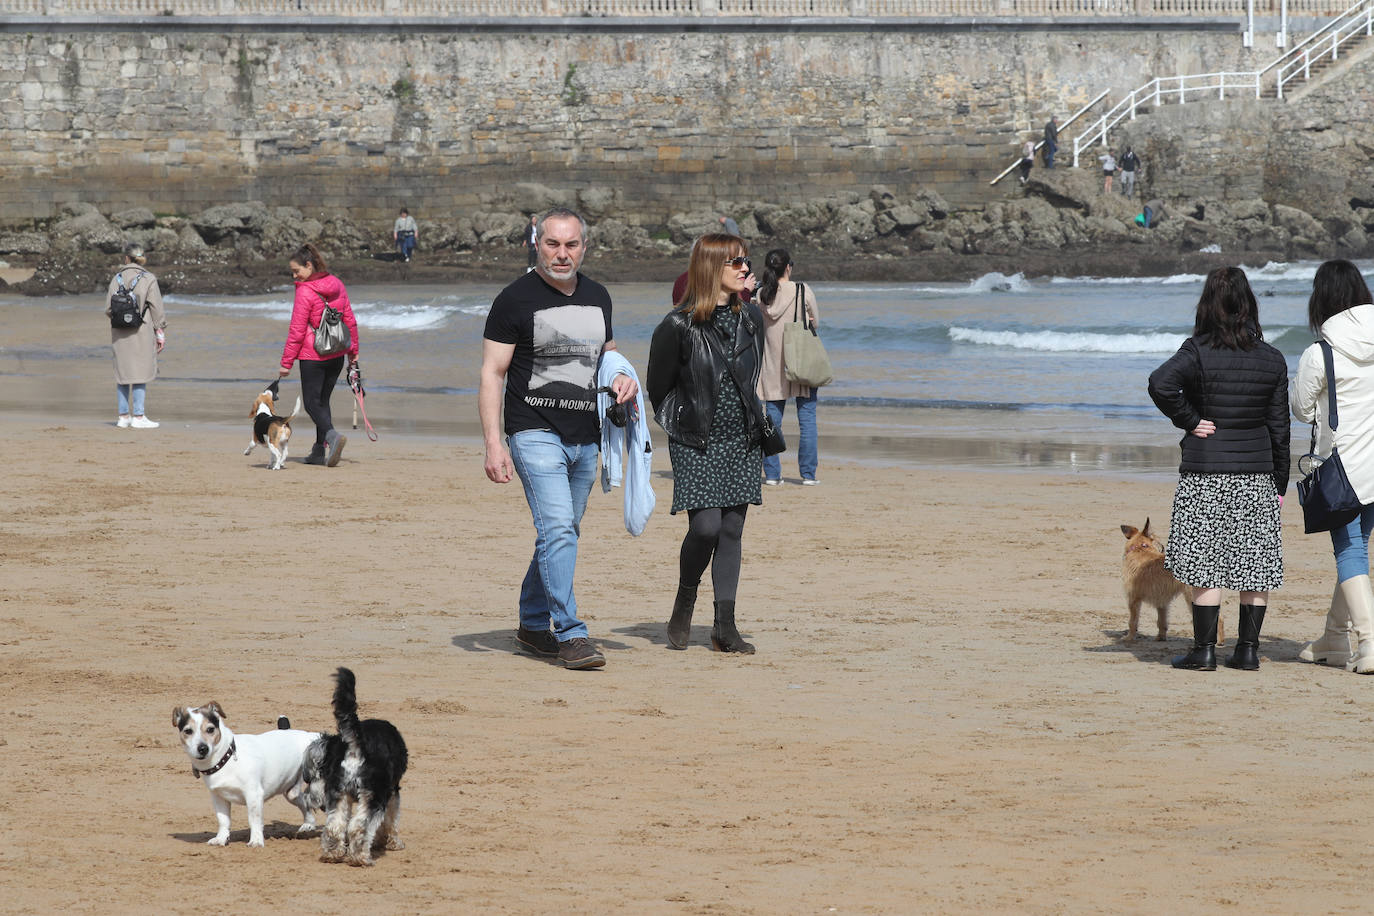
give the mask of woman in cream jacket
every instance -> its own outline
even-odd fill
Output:
[[[765,329],[764,355],[757,393],[763,402],[774,425],[780,427],[787,399],[795,399],[799,428],[798,469],[803,486],[816,486],[818,465],[817,394],[815,389],[787,379],[783,362],[783,341],[785,324],[794,320],[794,310],[800,307],[815,327],[819,313],[811,288],[791,281],[793,262],[787,250],[775,249],[766,254],[764,274],[754,297],[763,314]],[[762,464],[767,485],[781,485],[781,463],[779,455],[765,456]]]
[[[1348,260],[1323,262],[1315,275],[1309,305],[1309,327],[1332,346],[1338,423],[1334,436],[1328,422],[1327,380],[1321,347],[1314,343],[1302,353],[1291,397],[1292,413],[1301,420],[1318,422],[1317,454],[1329,455],[1334,441],[1350,482],[1362,505],[1361,513],[1346,526],[1330,532],[1338,576],[1323,636],[1303,647],[1299,657],[1304,660],[1339,667],[1362,674],[1374,673],[1374,598],[1369,575],[1368,542],[1374,527],[1374,305],[1368,288],[1358,269]],[[1352,628],[1357,645],[1352,655],[1348,632]]]

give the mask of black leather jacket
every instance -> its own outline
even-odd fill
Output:
[[[664,318],[653,334],[648,361],[646,388],[657,421],[672,440],[705,451],[718,397],[721,374],[727,367],[721,353],[729,353],[735,365],[735,374],[748,383],[750,389],[745,393],[746,421],[751,444],[760,443],[762,436],[758,418],[761,411],[756,392],[762,363],[763,343],[763,319],[757,306],[747,303],[743,306],[734,342],[717,339],[722,348],[718,350],[707,342],[705,334],[716,334],[710,323],[694,324],[689,315],[675,309]],[[725,385],[733,384],[727,375]]]

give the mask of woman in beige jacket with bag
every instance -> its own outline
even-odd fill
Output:
[[[818,465],[817,396],[815,389],[787,379],[783,362],[784,328],[787,322],[803,320],[802,310],[814,327],[819,321],[815,298],[810,288],[791,279],[793,264],[789,251],[774,248],[766,256],[762,280],[755,297],[764,318],[765,328],[764,356],[757,392],[775,426],[780,426],[787,399],[795,398],[799,426],[798,465],[802,486],[816,486]],[[764,456],[763,467],[766,485],[774,486],[782,484],[780,456]]]
[[[111,327],[111,334],[118,404],[117,427],[122,428],[149,429],[159,427],[158,423],[147,418],[145,414],[146,384],[156,378],[158,370],[157,354],[165,347],[166,318],[157,278],[143,267],[146,262],[142,246],[130,243],[124,250],[124,265],[110,281],[105,299],[105,315],[111,316],[111,299],[121,287],[131,292],[143,319],[137,328]]]

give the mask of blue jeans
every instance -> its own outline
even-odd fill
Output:
[[[541,632],[551,627],[559,642],[589,635],[586,625],[578,618],[573,590],[580,524],[597,471],[598,445],[566,445],[556,433],[546,430],[525,430],[509,436],[508,442],[516,472],[522,482],[537,533],[533,557],[523,582],[519,602],[520,627]]]
[[[1369,574],[1368,543],[1371,533],[1374,529],[1374,505],[1362,507],[1360,514],[1345,527],[1330,531],[1337,568],[1337,577],[1339,583],[1354,577]]]
[[[126,388],[132,390],[132,414],[138,416],[144,416],[146,389],[146,384],[139,383],[126,386],[117,384],[118,411],[121,416],[130,414],[130,395]]]
[[[800,435],[797,451],[799,473],[803,479],[815,479],[818,465],[818,437],[816,419],[817,397],[816,390],[812,389],[811,395],[806,397],[795,397]],[[778,455],[763,457],[764,476],[771,480],[781,480],[781,461]],[[780,427],[787,399],[765,401],[767,413],[774,424]]]

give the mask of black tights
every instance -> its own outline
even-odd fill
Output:
[[[689,526],[680,551],[680,584],[689,587],[697,586],[709,563],[711,570],[715,601],[735,601],[742,560],[742,536],[748,505],[742,504],[724,508],[708,508],[688,510]]]
[[[333,428],[330,404],[330,396],[343,369],[344,355],[321,361],[303,359],[299,361],[301,382],[301,394],[304,408],[316,425],[316,451],[322,449],[326,442],[327,433]]]

